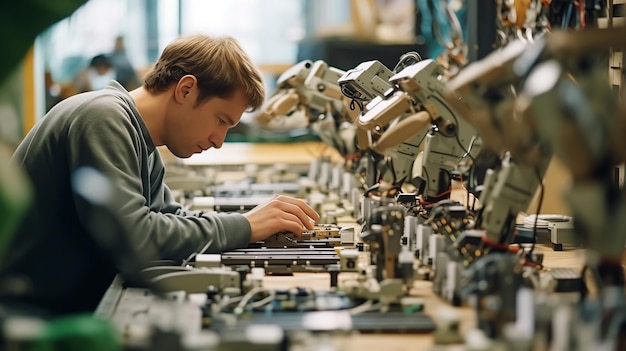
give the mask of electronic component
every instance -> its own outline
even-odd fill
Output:
[[[281,232],[269,237],[263,241],[251,244],[247,249],[238,249],[222,253],[222,264],[229,266],[245,265],[251,267],[264,267],[267,274],[288,274],[305,271],[311,272],[324,271],[331,265],[338,264],[340,259],[335,250],[336,246],[348,247],[354,247],[355,237],[354,227],[341,227],[330,224],[319,224],[310,230],[306,230],[299,236],[286,232]]]
[[[365,224],[361,232],[361,239],[370,245],[371,259],[372,263],[376,268],[376,279],[381,280],[386,279],[399,278],[401,275],[398,269],[398,257],[401,251],[401,239],[403,235],[404,223],[406,208],[400,205],[387,205],[374,208],[367,219]]]
[[[573,268],[565,267],[556,267],[548,270],[547,273],[556,281],[556,285],[554,289],[555,292],[580,292],[584,287],[584,283],[581,275],[581,271]]]
[[[359,251],[355,249],[344,249],[340,251],[340,263],[342,272],[348,272],[352,271],[353,272],[357,271],[358,265],[359,255]]]
[[[295,272],[325,272],[330,265],[338,264],[340,259],[333,247],[313,247],[287,248],[257,248],[239,249],[223,252],[221,256],[222,263],[227,266],[240,266],[259,267],[264,268],[267,274],[282,275],[289,275]]]
[[[284,232],[277,233],[258,243],[263,247],[271,248],[290,247],[324,246],[329,247],[340,246],[354,246],[354,227],[345,227],[341,228],[335,225],[329,224],[322,225],[318,224],[313,229],[304,231],[301,235],[297,236],[292,233]]]

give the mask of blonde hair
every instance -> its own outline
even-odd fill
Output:
[[[173,84],[177,83],[184,75],[191,74],[195,76],[198,82],[200,93],[196,101],[196,105],[213,97],[230,98],[238,89],[243,89],[248,99],[250,110],[253,111],[261,107],[265,98],[265,89],[261,73],[235,39],[229,36],[213,37],[205,35],[194,35],[181,38],[169,44],[164,50],[154,66],[146,75],[144,79],[144,88],[154,94],[164,92]]]

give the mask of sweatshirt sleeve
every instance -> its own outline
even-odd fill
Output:
[[[176,206],[162,181],[151,182],[151,164],[147,147],[136,121],[128,118],[127,106],[110,104],[105,101],[106,105],[93,102],[78,112],[84,117],[75,119],[69,133],[66,152],[71,173],[82,166],[90,166],[103,174],[115,185],[116,199],[115,213],[120,219],[132,244],[139,250],[156,250],[162,259],[185,259],[191,252],[196,252],[210,242],[207,252],[218,252],[247,246],[250,240],[251,228],[246,218],[240,214],[204,213],[186,213]],[[154,187],[161,187],[162,200],[149,198],[154,194]],[[76,208],[81,220],[88,217],[81,208]],[[155,211],[153,201],[160,204],[164,211]]]

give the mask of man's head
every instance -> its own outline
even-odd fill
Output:
[[[89,66],[90,67],[96,71],[99,75],[103,75],[107,73],[112,67],[111,61],[110,60],[107,56],[103,54],[101,54],[94,56],[91,60]]]
[[[163,144],[178,157],[187,157],[207,149],[221,147],[228,130],[239,122],[245,110],[253,111],[261,107],[265,98],[265,89],[261,74],[234,38],[220,37],[215,38],[203,35],[196,35],[179,39],[167,46],[151,71],[146,75],[143,88],[154,96],[166,94],[169,98],[160,130],[155,142]]]
[[[265,91],[261,73],[235,39],[231,37],[212,37],[204,35],[193,35],[176,40],[166,47],[153,68],[145,77],[144,88],[154,94],[162,93],[178,82],[184,76],[189,74],[195,76],[198,82],[200,93],[196,102],[197,105],[213,97],[228,98],[242,88],[249,102],[250,112],[260,108],[264,101]]]

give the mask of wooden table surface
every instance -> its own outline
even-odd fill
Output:
[[[338,162],[342,159],[337,151],[326,144],[322,142],[312,141],[305,142],[283,143],[256,143],[234,142],[224,143],[220,149],[210,149],[198,154],[195,154],[188,158],[179,160],[183,165],[192,167],[205,166],[226,166],[251,164],[266,165],[271,165],[279,163],[286,164],[308,164],[314,159],[318,159],[324,156],[330,157],[333,162]],[[167,149],[159,148],[166,162],[171,161],[176,159]]]

